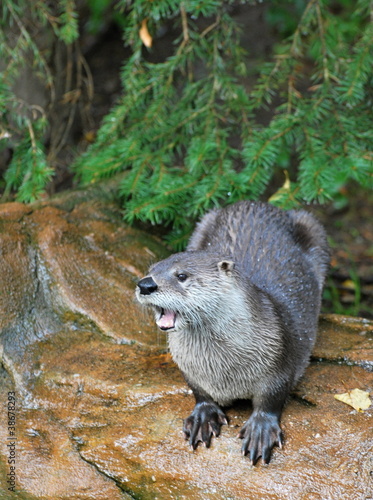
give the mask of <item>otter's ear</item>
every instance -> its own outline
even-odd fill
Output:
[[[225,261],[221,261],[218,263],[218,267],[219,271],[223,272],[229,276],[230,276],[235,267],[235,263],[233,261],[229,261],[223,260]]]

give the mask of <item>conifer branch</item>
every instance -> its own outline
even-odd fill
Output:
[[[120,176],[119,189],[124,205],[125,219],[132,223],[139,220],[155,224],[170,223],[175,229],[170,241],[183,242],[194,218],[214,206],[248,197],[257,198],[269,192],[273,203],[291,207],[302,201],[324,202],[335,197],[340,188],[352,180],[367,188],[373,187],[371,145],[373,141],[370,85],[373,75],[371,0],[343,3],[344,15],[350,21],[341,28],[340,17],[322,0],[308,0],[292,36],[277,45],[278,52],[268,61],[254,69],[258,77],[253,87],[251,78],[246,80],[247,59],[240,45],[239,27],[230,11],[231,2],[158,0],[154,2],[120,0],[119,4],[126,12],[124,38],[131,47],[132,54],[124,63],[121,75],[123,94],[104,119],[94,142],[83,155],[78,156],[72,168],[81,182],[89,184],[116,175]],[[0,145],[9,142],[8,134],[15,145],[12,160],[4,176],[6,194],[17,193],[18,199],[29,201],[42,193],[51,175],[52,150],[44,151],[43,134],[48,124],[45,113],[29,113],[11,89],[26,52],[32,52],[39,73],[43,73],[53,92],[53,76],[17,11],[8,13],[19,28],[11,44],[0,31],[0,50],[6,66],[0,77],[0,109],[7,118]],[[67,125],[71,126],[78,107],[78,98],[85,91],[91,98],[93,85],[87,66],[78,52],[76,0],[61,0],[57,12],[44,0],[30,3],[31,19],[52,27],[57,39],[64,42],[76,61],[67,67],[64,99],[71,105]],[[158,62],[152,61],[139,36],[139,29],[144,19],[156,52],[158,27],[173,24],[171,35],[177,32],[170,56]],[[63,128],[52,144],[56,156],[66,137],[68,128]],[[285,184],[279,187],[276,174],[280,169],[289,172]],[[258,118],[268,106],[272,117],[266,125]],[[27,0],[3,0],[12,7]],[[267,9],[275,9],[276,2],[269,2]]]
[[[181,17],[182,19],[183,39],[186,42],[184,43],[188,43],[189,42],[189,38],[188,23],[187,16],[184,3],[183,1],[180,6]]]
[[[328,82],[329,80],[328,59],[326,47],[324,27],[323,20],[321,12],[320,2],[318,0],[315,5],[317,16],[318,25],[321,43],[322,49],[322,60],[324,76],[325,81]]]

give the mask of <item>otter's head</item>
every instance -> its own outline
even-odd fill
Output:
[[[218,311],[227,306],[227,298],[235,288],[234,284],[235,278],[234,263],[229,260],[222,260],[220,256],[197,251],[190,251],[173,255],[167,259],[159,262],[150,268],[149,274],[138,282],[136,290],[136,297],[141,304],[153,308],[156,322],[159,328],[165,331],[181,330],[187,326],[198,327],[208,322],[214,321],[214,317]]]

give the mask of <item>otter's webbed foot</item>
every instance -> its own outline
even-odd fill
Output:
[[[254,411],[250,418],[244,425],[239,434],[239,438],[243,439],[242,452],[244,456],[249,455],[251,461],[253,466],[261,456],[265,463],[269,463],[271,451],[274,446],[278,445],[281,449],[282,445],[282,434],[279,422],[279,418],[277,415],[261,411]]]
[[[218,405],[212,402],[198,402],[196,405],[191,415],[184,420],[183,430],[186,439],[189,439],[189,443],[194,451],[197,447],[199,442],[203,442],[207,449],[210,445],[212,436],[219,437],[221,426],[228,423],[225,415]]]

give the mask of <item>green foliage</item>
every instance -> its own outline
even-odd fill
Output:
[[[308,0],[272,0],[270,3],[266,12],[266,20],[281,36],[283,38],[291,36],[297,28],[300,18],[306,6]]]
[[[132,45],[133,55],[122,70],[123,97],[105,119],[94,145],[76,163],[75,168],[84,184],[124,171],[125,175],[119,187],[124,201],[126,219],[173,224],[178,243],[184,223],[213,206],[247,197],[257,198],[265,193],[279,168],[286,171],[286,182],[270,197],[273,203],[289,207],[301,202],[324,202],[336,196],[343,185],[353,180],[368,188],[372,188],[372,97],[371,90],[373,61],[372,46],[372,26],[369,22],[369,1],[345,2],[341,15],[332,14],[330,2],[323,0],[296,3],[298,11],[304,7],[292,36],[277,46],[274,61],[261,67],[256,86],[248,92],[244,81],[246,55],[240,47],[238,27],[230,16],[226,5],[216,1],[175,2],[169,0],[156,2],[132,1],[128,15],[130,19],[125,31],[125,38]],[[150,33],[156,33],[156,29],[170,17],[181,33],[175,44],[174,53],[163,62],[150,63],[138,32],[144,18]],[[260,110],[274,103],[280,101],[269,126],[260,125],[256,119]],[[202,15],[211,16],[204,30],[195,22]]]
[[[271,202],[288,208],[302,202],[324,202],[339,197],[341,188],[352,181],[371,189],[373,185],[372,148],[373,140],[372,113],[373,35],[369,0],[321,0],[273,1],[267,11],[267,19],[284,39],[275,45],[272,59],[258,66],[255,86],[246,69],[249,55],[241,47],[240,28],[232,14],[234,1],[202,0],[177,1],[173,0],[118,0],[112,15],[121,16],[125,43],[131,47],[132,55],[124,64],[121,73],[123,95],[105,118],[91,147],[75,160],[74,170],[82,185],[119,174],[118,187],[123,200],[125,219],[131,223],[137,220],[173,226],[172,243],[180,247],[191,222],[209,208],[247,198],[270,197]],[[0,90],[0,100],[8,115],[6,133],[12,126],[19,109],[12,99],[10,75],[19,68],[24,53],[32,53],[35,67],[50,82],[48,70],[30,35],[20,28],[20,50],[14,59],[10,58],[11,43],[5,39],[4,30],[0,42],[7,64],[3,82],[8,90]],[[45,0],[39,0],[31,14],[51,23],[56,34],[67,44],[78,37],[74,0],[59,1],[59,11],[52,16]],[[28,149],[27,161],[35,165],[35,159],[43,156],[42,135],[34,130],[40,115],[35,119],[25,112],[18,134],[19,151]],[[7,189],[19,189],[18,197],[28,199],[21,191],[22,182],[28,184],[35,171],[21,166],[16,153],[6,176]],[[5,21],[16,23],[26,0],[4,0]],[[165,27],[175,36],[168,57],[160,56],[157,38]],[[111,5],[107,2],[89,1],[93,19],[98,19]],[[38,174],[39,182],[46,182],[51,174],[43,157],[43,175]],[[269,109],[273,118],[265,125],[260,117],[263,110]],[[29,186],[29,199],[39,192]]]
[[[4,178],[6,182],[5,197],[8,195],[11,189],[17,190],[17,200],[23,202],[28,202],[37,200],[43,193],[45,184],[51,179],[53,171],[47,164],[44,148],[41,141],[46,125],[45,117],[41,116],[32,120],[18,112],[16,115],[17,120],[16,124],[19,130],[28,130],[19,141],[13,155],[12,160],[5,174]]]
[[[78,22],[77,15],[75,11],[75,0],[59,0],[59,17],[60,25],[57,31],[59,38],[67,44],[74,42],[79,36],[78,27]]]
[[[0,149],[10,147],[13,151],[12,160],[4,176],[5,183],[4,200],[8,196],[11,190],[15,190],[17,201],[30,202],[40,198],[53,174],[53,170],[48,164],[46,148],[43,143],[48,124],[46,112],[39,105],[28,104],[18,97],[13,89],[23,76],[21,71],[27,66],[31,67],[35,76],[43,81],[50,92],[52,101],[54,93],[54,79],[46,59],[46,51],[39,48],[34,37],[35,32],[50,26],[58,39],[69,45],[78,37],[77,17],[75,11],[75,0],[60,0],[56,9],[44,0],[37,0],[30,2],[26,0],[3,0],[0,9],[0,59],[1,63],[0,84]]]
[[[338,286],[337,286],[332,277],[329,277],[326,284],[323,295],[324,308],[326,313],[332,311],[333,313],[351,316],[363,316],[362,311],[366,307],[362,303],[362,290],[361,281],[353,265],[349,271],[350,281],[348,288],[352,298],[347,305],[343,298],[344,289],[343,284]],[[371,315],[373,311],[368,308],[365,312]]]

